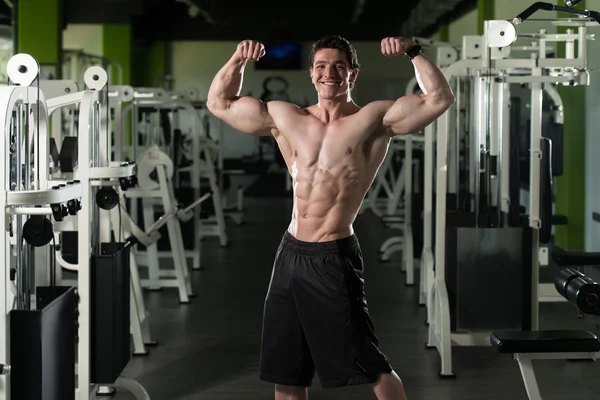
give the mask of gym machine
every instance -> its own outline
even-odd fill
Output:
[[[493,332],[490,336],[490,344],[501,353],[511,354],[518,363],[529,400],[542,400],[542,398],[533,367],[532,360],[574,360],[581,359],[596,360],[600,347],[600,341],[595,333],[584,330],[550,330],[546,331],[503,331]],[[558,273],[554,282],[555,288],[558,294],[571,303],[582,313],[596,317],[600,316],[600,285],[592,279],[575,268],[565,268]],[[577,266],[600,264],[600,253],[591,253],[583,255],[576,255]],[[562,255],[557,258],[574,258],[568,255]]]
[[[221,195],[216,176],[215,165],[218,149],[211,140],[202,134],[202,127],[197,113],[190,102],[171,98],[173,96],[162,89],[152,88],[134,88],[134,99],[123,111],[124,116],[130,115],[132,123],[132,132],[138,132],[138,119],[133,117],[143,110],[152,110],[152,113],[146,113],[149,117],[154,116],[154,120],[150,120],[147,126],[150,135],[157,138],[161,137],[159,123],[156,119],[161,111],[168,111],[184,109],[192,118],[192,131],[191,135],[192,147],[192,164],[187,166],[175,165],[173,161],[180,158],[174,148],[161,149],[154,144],[153,153],[162,152],[164,160],[171,159],[168,165],[171,175],[175,174],[175,180],[181,182],[180,175],[183,171],[190,175],[190,186],[193,191],[192,196],[197,200],[200,196],[200,181],[201,177],[207,177],[210,184],[216,220],[216,224],[209,226],[207,221],[200,221],[200,209],[196,209],[193,222],[194,235],[189,237],[191,243],[186,247],[192,247],[185,255],[193,258],[193,269],[200,269],[200,238],[207,236],[218,236],[223,247],[228,241],[225,224]],[[144,152],[138,155],[138,141],[134,140],[132,144],[132,152],[138,163],[144,165],[142,158],[152,153]],[[168,142],[172,143],[179,130],[173,130],[167,134],[174,137]],[[133,216],[137,216],[137,210],[136,203],[133,203],[131,208]],[[170,256],[169,252],[158,252],[158,257]],[[171,126],[176,126],[176,122],[169,122]],[[184,136],[179,132],[180,142]],[[172,120],[176,121],[176,117],[173,112]],[[152,160],[147,160],[148,164],[152,164]],[[149,174],[154,173],[150,169]],[[143,175],[140,170],[139,175]],[[146,207],[150,207],[149,203]]]
[[[148,278],[142,281],[142,286],[153,290],[165,287],[178,287],[180,303],[188,303],[193,293],[182,241],[180,220],[173,220],[166,226],[172,250],[168,256],[173,259],[174,269],[165,271],[160,271],[156,240],[141,239],[142,231],[133,227],[138,219],[138,200],[141,200],[143,228],[149,230],[155,221],[154,205],[161,206],[165,215],[179,207],[173,193],[172,183],[173,171],[172,159],[154,145],[142,152],[138,152],[138,122],[134,115],[134,101],[137,89],[127,86],[120,86],[109,96],[112,112],[114,152],[115,157],[126,156],[136,160],[138,165],[138,186],[128,192],[126,198],[131,200],[128,207],[122,209],[123,220],[127,223],[127,232],[137,232],[139,243],[147,247],[143,253],[137,245],[136,250],[136,260],[138,264],[148,266]],[[147,127],[152,131],[151,140],[161,143],[162,137],[158,123]],[[150,100],[156,97],[167,97],[163,91],[156,93],[148,92],[136,95]],[[125,146],[127,121],[131,121],[132,142],[131,147]],[[160,185],[157,181],[159,171],[164,172],[165,181]],[[159,117],[158,111],[152,117]],[[143,138],[148,140],[148,135]]]
[[[17,55],[9,60],[7,71],[9,82],[7,86],[0,88],[0,122],[4,132],[0,145],[1,165],[0,206],[4,210],[0,215],[0,223],[4,228],[0,232],[2,242],[3,268],[1,278],[3,316],[0,320],[1,399],[40,399],[44,391],[50,399],[73,398],[75,391],[74,374],[60,374],[61,369],[73,371],[75,352],[77,292],[73,286],[58,293],[52,281],[44,286],[35,282],[35,250],[52,242],[52,220],[63,220],[62,210],[68,203],[76,216],[84,188],[76,181],[58,188],[47,180],[47,164],[40,155],[47,154],[47,116],[42,93],[32,84],[38,76],[39,67],[28,58],[22,63]],[[47,257],[45,272],[51,271],[52,261]],[[42,354],[47,362],[41,365]]]
[[[105,177],[97,194],[96,200],[100,208],[101,221],[100,236],[104,242],[110,240],[111,233],[128,241],[134,240],[137,244],[137,239],[121,233],[127,214],[114,209],[122,195],[121,187],[128,188],[135,183],[136,177],[130,182],[128,177],[117,177],[113,174]],[[141,287],[138,269],[133,252],[129,252],[129,257],[131,280],[130,325],[134,348],[133,355],[148,355],[146,347],[158,344],[151,339],[149,314],[146,309]],[[54,129],[50,144],[56,146],[56,138],[60,143],[61,133],[61,120],[64,114],[60,112],[66,109],[71,109],[71,118],[76,120],[77,114],[73,112],[80,104],[78,100],[81,94],[77,92],[77,86],[74,82],[66,80],[46,81],[41,80],[39,84],[40,89],[46,94],[46,99],[52,104],[47,113]],[[77,225],[62,223],[55,224],[55,229],[60,236],[62,245],[56,246],[55,255],[60,268],[55,271],[55,281],[62,285],[75,283],[63,277],[63,268],[68,271],[73,269],[70,263],[77,263]],[[75,171],[78,144],[77,131],[63,138],[60,150],[51,151],[51,175],[53,180],[57,181],[76,178]],[[107,79],[102,79],[107,73],[97,67],[91,67],[85,72],[87,90],[100,90],[105,99],[106,87],[99,84]],[[99,153],[105,155],[111,154],[111,147],[106,135],[101,134],[99,145]],[[124,167],[124,162],[111,161],[110,167]],[[115,87],[108,94],[110,99],[120,87]],[[93,81],[94,73],[98,75],[99,81]],[[106,132],[108,128],[103,125],[102,132]],[[60,167],[67,164],[67,168]],[[102,179],[99,175],[95,178]]]
[[[225,169],[224,162],[224,143],[223,128],[224,124],[220,120],[216,129],[211,130],[210,119],[211,113],[206,107],[205,101],[198,100],[198,91],[194,88],[189,88],[184,91],[172,94],[183,101],[189,102],[195,111],[195,114],[188,108],[180,110],[181,118],[183,122],[188,118],[192,123],[188,126],[193,133],[195,124],[202,126],[203,138],[209,139],[206,144],[216,152],[218,156],[211,157],[217,161],[217,179],[219,191],[223,200],[223,213],[225,218],[230,218],[238,227],[244,223],[244,208],[243,201],[244,191],[241,185],[237,186],[234,198],[228,201],[228,191],[231,190],[231,177],[234,175],[243,175],[246,171],[238,169]],[[217,223],[216,216],[203,219],[205,223]],[[203,178],[208,178],[210,183],[210,171],[207,169],[206,174]],[[188,160],[192,158],[193,154],[188,151],[186,155]]]
[[[467,76],[473,96],[473,116],[465,160],[449,159],[447,155],[450,147],[457,143],[457,134],[450,136],[451,112],[447,112],[437,120],[435,239],[434,271],[424,272],[435,276],[428,295],[429,317],[429,347],[436,348],[441,358],[441,377],[453,376],[451,346],[489,345],[489,333],[499,329],[538,330],[539,266],[548,265],[552,223],[552,154],[550,140],[542,135],[542,96],[544,84],[588,85],[587,54],[588,26],[597,26],[597,14],[538,2],[517,17],[513,22],[500,20],[485,21],[483,36],[467,36],[463,38],[463,59],[444,69],[444,74],[451,84],[456,84]],[[519,183],[514,171],[515,160],[512,151],[517,144],[510,134],[510,87],[512,83],[529,85],[531,92],[530,119],[529,202],[526,215],[521,214],[518,194],[513,190]],[[518,38],[516,27],[534,13],[538,8],[578,14],[583,18],[553,20],[553,25],[569,27],[567,33],[549,35],[543,32],[525,37],[537,39],[536,53],[527,58],[509,58],[511,46]],[[451,185],[457,183],[461,164],[469,166],[468,185],[457,186],[456,209],[448,209],[446,192],[453,193]],[[567,55],[563,58],[545,58],[547,41],[565,41]],[[481,282],[494,282],[488,286]]]
[[[128,259],[130,245],[126,242],[104,241],[96,195],[102,185],[130,185],[135,176],[135,164],[111,167],[98,146],[106,136],[105,104],[101,91],[107,82],[106,74],[101,68],[90,69],[86,81],[91,89],[47,100],[39,86],[33,86],[39,74],[39,64],[29,55],[17,54],[8,62],[9,86],[0,89],[0,116],[6,139],[0,143],[0,152],[5,158],[1,202],[7,212],[0,214],[1,223],[10,229],[3,230],[5,266],[15,265],[16,275],[7,267],[3,275],[5,295],[3,303],[7,317],[0,326],[0,352],[5,362],[3,381],[4,399],[83,400],[94,398],[94,391],[97,385],[117,385],[131,391],[137,399],[149,399],[148,394],[138,382],[119,376],[130,359],[129,339],[130,273]],[[74,173],[75,180],[66,181],[49,180],[49,157],[48,112],[56,104],[65,104],[66,96],[72,104],[79,103],[77,161],[79,166]],[[76,286],[60,286],[55,283],[56,258],[47,257],[49,286],[38,286],[32,281],[34,252],[52,242],[54,247],[60,247],[60,236],[54,232],[54,226],[70,222],[78,227],[77,263],[69,265],[77,272]],[[14,274],[17,290],[13,296],[10,281]]]
[[[148,265],[148,279],[142,280],[142,287],[157,289],[164,287],[178,287],[180,303],[186,304],[190,302],[190,298],[193,294],[190,275],[187,266],[181,231],[180,222],[190,221],[197,216],[196,209],[198,205],[210,197],[210,192],[184,208],[176,201],[172,184],[173,164],[170,158],[155,145],[145,149],[137,158],[137,172],[136,187],[128,189],[127,193],[120,192],[118,201],[120,205],[118,217],[122,220],[122,234],[135,241],[135,245],[143,245],[150,256],[144,260],[138,251],[132,263]],[[134,99],[136,91],[131,86],[114,86],[109,92],[114,148],[110,152],[115,156],[124,155],[122,143],[126,131],[124,114],[128,112],[127,107],[123,108],[123,104]],[[174,270],[159,270],[157,243],[162,237],[160,230],[165,224],[172,250],[170,254],[174,261]],[[137,210],[137,198],[142,200],[145,230],[137,226],[127,209],[126,199],[132,199],[131,208],[134,214]],[[165,212],[156,222],[152,201],[157,199]],[[193,256],[199,263],[199,253]],[[148,343],[146,338],[143,343]]]
[[[67,222],[57,224],[57,231],[77,231],[77,251],[74,262],[67,261],[61,256],[65,243],[58,239],[55,253],[56,261],[62,268],[76,272],[78,288],[82,285],[82,272],[87,263],[81,261],[82,254],[87,261],[86,253],[81,251],[82,244],[89,248],[91,242],[92,261],[88,263],[91,268],[88,279],[90,283],[90,312],[92,316],[89,328],[91,342],[90,351],[93,361],[89,363],[79,357],[78,368],[78,389],[82,380],[89,379],[98,386],[98,394],[109,394],[115,389],[111,388],[128,362],[131,352],[129,348],[130,333],[134,334],[134,342],[138,348],[139,339],[136,334],[142,331],[149,335],[148,320],[140,288],[137,267],[129,264],[131,243],[127,238],[122,242],[116,233],[120,228],[120,221],[110,216],[109,211],[117,205],[118,189],[127,190],[136,184],[136,163],[111,162],[109,158],[108,105],[107,92],[108,76],[101,67],[89,67],[84,74],[85,90],[47,100],[49,116],[62,107],[73,105],[77,107],[77,136],[64,137],[61,148],[60,171],[71,175],[88,187],[89,196],[84,196],[84,208],[88,210],[88,219],[80,219],[71,224]],[[139,384],[132,387],[137,398],[148,398],[147,394]],[[107,344],[117,356],[109,356],[105,353]],[[66,160],[70,168],[67,172],[63,165]],[[78,399],[87,396],[78,390]],[[86,237],[86,227],[90,237]],[[111,237],[119,239],[116,243]],[[67,153],[63,148],[67,144]]]
[[[137,250],[136,255],[139,265],[148,265],[148,279],[142,280],[142,286],[152,290],[168,287],[174,287],[178,288],[180,303],[187,304],[194,295],[191,284],[191,279],[185,253],[181,225],[181,221],[191,220],[195,214],[192,209],[191,213],[176,214],[178,218],[170,218],[166,225],[171,248],[168,254],[158,252],[157,241],[148,242],[142,240],[141,244],[148,243],[144,252]],[[165,215],[179,209],[180,205],[175,197],[172,180],[174,169],[171,159],[157,147],[151,147],[137,157],[138,173],[138,186],[127,193],[125,198],[133,200],[141,199],[144,224],[144,228],[149,231],[153,230],[153,226],[156,222],[152,200],[158,199]],[[159,259],[161,257],[168,256],[173,259],[174,265],[173,271],[161,269]],[[130,218],[130,224],[134,225],[134,219]],[[152,174],[157,174],[154,180]],[[132,206],[133,211],[137,208]]]
[[[222,153],[220,146],[220,139],[216,141],[211,138],[208,128],[201,118],[197,108],[198,104],[191,101],[197,95],[194,90],[190,89],[183,93],[169,93],[171,100],[174,104],[177,111],[173,115],[174,132],[178,137],[174,144],[178,146],[174,150],[174,162],[176,166],[176,187],[180,189],[185,187],[185,175],[189,176],[188,185],[195,188],[194,196],[200,195],[200,178],[208,181],[210,190],[213,194],[212,215],[203,219],[200,225],[200,238],[207,236],[219,237],[220,246],[227,246],[228,240],[225,218],[227,216],[233,219],[237,224],[241,224],[241,210],[243,206],[243,191],[238,187],[237,198],[237,210],[225,211],[226,205],[224,193],[224,179]],[[181,128],[181,120],[189,118],[190,123],[187,136]],[[185,146],[184,142],[192,142],[191,146]],[[194,266],[194,270],[199,268],[199,264]],[[191,172],[192,168],[196,172]]]

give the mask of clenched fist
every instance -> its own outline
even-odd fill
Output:
[[[251,40],[244,40],[237,45],[236,55],[243,60],[258,61],[265,53],[265,49],[263,44],[257,41]]]
[[[381,50],[383,55],[388,56],[395,56],[400,54],[404,54],[415,44],[412,40],[400,37],[386,37],[381,42]]]

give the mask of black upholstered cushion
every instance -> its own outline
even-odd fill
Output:
[[[542,353],[565,352],[595,352],[600,351],[600,341],[596,335],[587,331],[502,331],[492,333],[490,340],[491,344],[495,347],[502,353]]]

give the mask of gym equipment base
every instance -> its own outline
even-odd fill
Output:
[[[92,256],[91,315],[93,316],[91,327],[91,381],[98,384],[112,384],[117,380],[130,359],[131,354],[129,325],[130,311],[130,286],[129,245],[118,243],[102,243],[97,254]]]
[[[75,287],[49,287],[36,289],[38,296],[42,297],[37,303],[39,310],[10,310],[9,315],[10,320],[11,382],[11,399],[28,400],[75,400],[75,375],[63,372],[72,370],[75,363],[75,345],[77,296]]]

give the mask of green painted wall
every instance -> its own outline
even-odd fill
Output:
[[[120,64],[123,73],[121,85],[131,84],[132,60],[132,45],[131,26],[124,24],[107,24],[103,25],[102,34],[103,38],[102,43],[102,55],[113,62]],[[111,84],[117,84],[118,75],[116,69],[112,69],[113,74]]]
[[[484,31],[483,27],[484,21],[489,20],[493,20],[495,17],[495,0],[478,0],[477,7],[478,16],[477,31],[477,35],[483,35]]]
[[[569,220],[567,226],[556,226],[555,241],[557,245],[572,251],[585,249],[585,226],[586,166],[585,151],[586,143],[585,137],[586,127],[586,86],[568,87],[558,86],[558,90],[562,98],[564,109],[564,174],[556,179],[556,213],[566,215]],[[560,58],[565,56],[565,44],[557,46],[557,53]],[[580,9],[585,9],[585,0],[576,6]],[[558,33],[564,33],[566,28],[558,27]],[[556,4],[564,6],[564,0],[557,0]],[[566,16],[559,13],[559,17]]]
[[[164,79],[167,72],[167,45],[165,41],[155,41],[147,44],[138,44],[135,48],[134,68],[135,73],[131,80],[135,86],[146,87],[164,87]]]
[[[438,29],[438,40],[442,42],[448,42],[449,40],[449,25],[445,24],[443,25],[441,25]]]
[[[54,68],[56,77],[61,77],[62,56],[62,40],[63,20],[62,16],[63,4],[63,0],[20,0],[16,2],[16,52],[21,53],[27,53],[36,58],[40,65],[47,65]]]
[[[146,68],[146,84],[150,86],[162,86],[164,82],[164,78],[167,72],[167,67],[166,63],[167,57],[167,47],[165,41],[156,41],[151,44],[148,50],[148,56]]]

